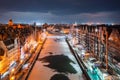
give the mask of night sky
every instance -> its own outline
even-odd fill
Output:
[[[75,23],[73,22],[82,23],[120,23],[120,0],[0,0],[0,23],[7,23],[9,19],[14,19],[12,20],[16,23],[31,23],[35,22],[40,23]]]

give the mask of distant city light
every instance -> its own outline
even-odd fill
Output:
[[[36,22],[36,25],[42,25],[44,23]]]

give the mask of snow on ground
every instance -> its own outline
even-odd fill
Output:
[[[28,80],[50,80],[51,77],[56,74],[60,74],[60,73],[49,67],[44,66],[47,65],[51,64],[48,62],[45,62],[38,60],[44,58],[48,56],[53,56],[62,55],[66,56],[71,60],[75,63],[72,63],[71,61],[70,65],[77,71],[77,73],[73,73],[72,75],[71,73],[65,74],[63,71],[62,75],[63,74],[69,78],[69,80],[85,80],[84,77],[84,76],[78,64],[77,63],[76,59],[74,57],[70,51],[68,46],[64,39],[62,38],[60,38],[60,36],[55,37],[54,35],[51,39],[51,37],[47,37],[49,38],[47,39],[41,52],[38,59],[35,64],[28,78]],[[54,64],[56,65],[60,64],[58,63],[59,64]]]

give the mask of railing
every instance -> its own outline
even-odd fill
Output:
[[[114,65],[111,63],[109,63],[109,65],[114,71],[120,75],[120,68],[118,66]]]
[[[74,51],[72,47],[66,38],[67,45],[68,44],[71,51],[75,57],[78,63],[84,74],[87,79],[87,80],[91,80],[91,79],[88,74],[87,72],[87,68],[86,67],[79,56],[76,51]]]

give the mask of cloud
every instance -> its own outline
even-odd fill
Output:
[[[94,23],[100,22],[101,23],[106,23],[110,22],[108,23],[112,22],[119,23],[120,19],[120,15],[119,17],[120,12],[103,12],[87,13],[72,14],[66,15],[57,15],[52,12],[48,11],[50,12],[24,12],[10,11],[11,12],[0,13],[0,15],[3,15],[1,16],[0,17],[0,21],[6,21],[6,22],[10,19],[11,19],[12,17],[13,21],[17,22],[21,22],[28,23],[35,22],[46,23],[44,22],[51,23],[74,23],[75,21],[79,23],[93,22]]]
[[[120,8],[119,2],[120,4],[120,0],[94,0],[90,1],[86,0],[11,0],[13,1],[9,0],[1,0],[0,5],[0,10],[12,11],[23,12],[37,12],[46,13],[50,11],[51,12],[56,15],[67,15],[72,14],[87,13],[93,13],[97,12],[110,11],[120,11],[119,7]]]
[[[82,13],[74,15],[68,15],[72,18],[80,19],[82,22],[91,22],[95,23],[99,22],[104,23],[112,22],[119,23],[120,21],[120,14],[119,16],[120,12],[96,12],[94,13]]]
[[[43,13],[39,12],[19,12],[15,11],[11,11],[9,12],[1,13],[0,15],[2,15],[0,18],[1,21],[7,21],[10,19],[13,19],[13,21],[18,22],[34,22],[39,21],[44,22],[49,21],[47,20],[57,17],[49,12],[45,13],[41,12]],[[3,19],[4,20],[2,20],[2,19]]]

